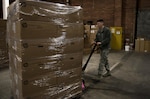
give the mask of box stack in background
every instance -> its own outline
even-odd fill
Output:
[[[8,47],[7,49],[6,38],[6,20],[4,20],[0,19],[0,68],[4,67],[5,66],[9,66],[7,65],[8,63],[8,49],[7,51]]]
[[[144,48],[145,52],[150,52],[150,40],[145,40],[144,44]]]
[[[89,40],[91,32],[90,33],[91,29],[91,26],[89,25],[84,25],[84,48],[90,48],[90,40]]]
[[[138,52],[150,52],[150,40],[143,38],[137,38],[135,41],[135,51]]]
[[[82,92],[81,85],[82,59],[83,51],[83,32],[82,13],[82,9],[78,6],[68,6],[60,4],[51,3],[45,2],[28,1],[22,2],[17,1],[9,6],[8,25],[8,35],[7,33],[9,47],[10,71],[12,84],[12,94],[15,99],[67,99],[73,97]]]
[[[97,25],[84,25],[84,36],[85,34],[84,39],[84,54],[89,54],[91,49],[91,45],[94,41],[95,40],[98,29]]]
[[[93,42],[95,40],[98,29],[97,25],[84,25],[85,32],[86,38],[88,41],[89,42],[85,43],[85,47],[90,47],[86,45],[91,45]]]
[[[98,29],[97,25],[91,25],[91,29],[90,40],[90,44],[92,44],[96,37],[96,36]]]

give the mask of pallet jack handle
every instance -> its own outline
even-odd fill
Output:
[[[97,45],[98,44],[94,43],[94,47],[93,47],[89,56],[88,59],[83,67],[82,68],[83,73],[84,72],[90,59],[95,50],[95,49]]]

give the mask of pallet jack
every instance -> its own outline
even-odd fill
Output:
[[[91,57],[93,54],[96,48],[97,44],[95,43],[94,42],[94,47],[92,49],[88,58],[86,62],[82,68],[82,70],[83,74],[88,64],[90,59],[91,59]],[[85,88],[85,82],[83,78],[82,80],[82,89],[84,92]]]

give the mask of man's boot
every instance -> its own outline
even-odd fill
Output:
[[[103,77],[107,77],[112,75],[111,74],[110,71],[106,71],[108,72],[104,74]]]
[[[101,80],[103,77],[103,75],[98,73],[98,78]]]

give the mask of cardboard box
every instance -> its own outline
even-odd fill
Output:
[[[19,91],[19,92],[22,96],[26,96],[31,95],[44,91],[48,90],[49,88],[57,85],[57,80],[55,72],[51,72],[53,73],[48,73],[47,75],[43,75],[36,77],[28,79],[20,79],[16,74],[16,78],[15,78],[17,82],[16,81],[17,87],[17,88]]]
[[[1,26],[0,29],[0,35],[1,33],[1,32],[5,32],[6,34],[6,24],[5,26]]]
[[[144,47],[145,45],[144,38],[140,38],[140,52],[144,52]]]
[[[89,38],[85,38],[87,39],[84,39],[84,50],[86,48],[90,48],[90,45]]]
[[[150,52],[150,41],[148,40],[144,43],[146,43],[145,46],[145,47],[147,50],[147,52]]]
[[[148,41],[149,43],[149,53],[150,51],[150,41]]]
[[[97,25],[91,25],[91,30],[98,30],[98,29]]]
[[[0,20],[0,28],[4,28],[6,31],[6,22],[8,21],[1,19]]]
[[[57,23],[48,22],[32,21],[18,21],[13,24],[15,29],[12,30],[14,30],[12,34],[11,32],[11,37],[15,37],[19,39],[19,38],[22,39],[48,39],[57,38],[63,36],[65,36],[65,38],[72,38],[83,37],[83,24],[81,23],[78,24],[74,23],[71,24],[70,22],[68,25],[68,23],[61,25],[55,24]]]
[[[150,41],[145,41],[145,45],[144,43],[145,47],[144,50],[145,52],[149,52],[149,46],[150,44],[149,43]]]
[[[37,59],[41,57],[43,58],[46,57],[50,57],[54,55],[68,54],[71,53],[82,52],[83,48],[83,42],[82,38],[79,38],[74,40],[75,39],[69,40],[65,39],[65,41],[63,42],[57,42],[55,43],[47,41],[47,42],[42,40],[42,41],[33,40],[29,41],[24,41],[21,43],[17,41],[15,41],[14,40],[14,44],[13,41],[11,41],[12,45],[11,46],[9,45],[12,50],[10,50],[23,60],[26,59],[28,60],[36,58]]]
[[[55,99],[72,95],[76,94],[76,92],[81,92],[81,84],[82,60],[83,40],[83,33],[84,33],[82,17],[82,9],[79,7],[67,6],[54,3],[48,3],[39,1],[37,2],[35,1],[17,0],[9,6],[8,21],[8,36],[7,34],[8,39],[10,63],[12,78],[13,83],[15,87],[12,87],[14,92],[13,96],[17,99],[25,99],[29,98],[34,99],[42,99],[51,98]]]
[[[7,35],[6,34],[6,26],[4,27],[0,27],[0,35],[3,34]]]
[[[75,68],[82,67],[81,65],[82,61],[82,53],[75,53],[73,54],[63,55],[63,56],[56,58],[51,59],[51,58],[42,59],[26,61],[22,60],[22,62],[18,60],[15,56],[10,59],[11,65],[12,67],[13,65],[13,70],[14,68],[19,76],[19,78],[26,79],[35,77],[45,74],[49,72],[60,71],[58,70],[64,71],[62,70],[67,70]]]
[[[0,50],[0,58],[4,58],[7,52],[5,50],[1,49]]]
[[[90,48],[90,46],[94,41],[95,40],[98,29],[97,25],[85,25],[85,29],[89,29],[90,30],[85,30],[86,32],[85,46],[86,45],[84,48]]]
[[[97,30],[91,30],[91,34],[97,34]]]
[[[91,45],[94,41],[96,37],[96,33],[91,33],[90,36],[89,40],[90,42]]]
[[[81,83],[82,85],[81,81],[76,82],[75,80],[75,82],[69,85],[61,87],[59,87],[58,95],[57,96],[58,98],[56,99],[66,99],[64,98],[69,99],[71,98],[76,96],[74,95],[78,95],[82,93]]]
[[[143,39],[145,38],[138,38],[137,40],[136,38],[135,45],[135,51],[138,52],[150,52],[150,47],[149,49],[150,43],[150,41],[146,40]]]
[[[6,40],[4,39],[0,39],[0,48],[6,48]]]
[[[29,95],[22,97],[22,95],[19,96],[19,99],[29,99],[27,98],[34,99],[50,99],[48,98],[53,99],[63,99],[68,98],[66,99],[74,97],[75,95],[80,94],[82,93],[81,84],[81,80],[80,82],[74,81],[75,82],[67,85],[62,85],[51,87],[50,86],[49,90],[45,90],[41,92],[30,95]]]
[[[68,70],[66,71],[58,71],[50,73],[49,73],[46,75],[44,75],[30,79],[23,79],[21,80],[18,76],[14,76],[19,78],[15,78],[16,80],[16,84],[18,85],[17,88],[22,96],[28,96],[45,91],[45,92],[49,90],[50,92],[50,88],[55,89],[55,85],[56,86],[60,89],[58,90],[56,90],[57,94],[58,92],[62,92],[64,91],[60,88],[65,86],[68,89],[72,87],[73,86],[79,86],[79,84],[76,85],[76,82],[81,82],[81,69],[82,71],[81,66],[80,68]],[[56,92],[54,91],[52,91],[54,93]],[[81,85],[80,86],[81,88]]]
[[[136,39],[135,42],[135,50],[136,52],[140,52],[140,39]]]
[[[91,30],[91,26],[89,25],[84,25],[84,30],[89,31]]]
[[[20,4],[17,3],[19,2],[16,2],[12,3],[9,7],[9,14],[11,15],[12,19],[13,20],[17,20],[17,18],[25,20],[42,21],[44,21],[55,22],[59,24],[60,21],[61,23],[61,21],[65,23],[67,22],[72,23],[82,23],[82,16],[81,18],[82,13],[82,9],[79,7],[72,7],[63,5],[61,6],[57,4],[51,3],[47,3],[40,1],[42,2],[30,1],[26,1],[24,2],[20,2]],[[17,12],[15,11],[19,11],[15,9],[19,9],[21,11]],[[24,13],[19,13],[19,12],[23,12]],[[36,12],[37,10],[38,12],[38,13]],[[68,10],[69,8],[69,12]]]
[[[64,84],[62,85],[67,85],[68,83],[71,84],[69,83],[74,83],[74,81],[81,81],[81,77],[82,73],[81,75],[82,69],[81,67],[77,67],[79,68],[75,68],[67,70],[62,70],[58,71],[58,76],[57,74],[58,83],[57,81],[58,85]]]
[[[0,31],[0,39],[6,40],[6,32],[4,32]]]

